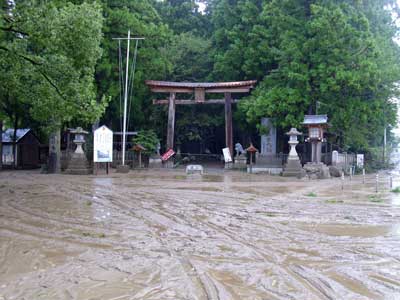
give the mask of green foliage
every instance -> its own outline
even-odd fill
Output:
[[[211,42],[205,38],[196,36],[190,33],[183,33],[173,37],[167,52],[167,56],[172,66],[171,74],[169,78],[173,81],[190,81],[197,82],[206,80],[212,68],[212,61],[209,53],[211,49]]]
[[[158,117],[151,117],[156,109],[151,103],[152,97],[144,83],[146,79],[160,80],[165,78],[171,69],[171,64],[168,60],[165,47],[169,44],[173,34],[162,21],[151,1],[141,0],[130,1],[126,0],[102,0],[104,21],[102,45],[103,55],[96,68],[96,83],[99,91],[98,95],[108,95],[111,99],[110,105],[103,119],[104,123],[115,123],[113,130],[123,130],[115,125],[121,118],[123,108],[120,102],[122,88],[119,82],[119,59],[118,42],[112,38],[127,37],[128,28],[131,30],[131,36],[145,37],[145,40],[139,42],[138,49],[136,70],[133,85],[132,101],[129,118],[131,120],[129,128],[146,127],[150,125],[160,126]],[[126,47],[126,41],[122,41],[121,46],[122,66],[125,67]],[[133,57],[136,42],[131,42],[131,60]]]
[[[101,7],[95,2],[91,3],[73,4],[69,2],[47,2],[30,0],[32,1],[16,1],[11,16],[3,15],[8,27],[1,29],[8,32],[7,38],[0,40],[0,61],[5,62],[9,59],[14,61],[14,65],[9,65],[8,76],[15,79],[16,85],[14,91],[19,102],[24,102],[30,105],[30,114],[48,130],[53,130],[62,126],[65,122],[78,121],[85,124],[94,122],[104,112],[107,102],[105,96],[96,102],[96,89],[94,83],[94,71],[95,65],[102,52],[100,46],[102,24]]]
[[[141,36],[146,39],[139,43],[129,128],[153,128],[160,136],[165,137],[166,128],[166,107],[151,105],[153,96],[144,84],[145,79],[184,81],[218,81],[258,79],[257,87],[234,112],[235,130],[248,133],[254,131],[261,117],[272,117],[277,126],[285,128],[300,126],[305,113],[327,113],[330,121],[330,142],[348,151],[362,151],[373,157],[376,153],[372,149],[381,146],[383,128],[393,128],[396,123],[396,106],[390,101],[400,93],[396,83],[400,78],[400,52],[396,41],[398,29],[391,15],[400,10],[395,0],[357,1],[335,0],[208,0],[206,13],[201,13],[196,0],[103,0],[91,1],[77,0],[63,1],[15,0],[15,7],[10,1],[2,0],[0,24],[0,117],[18,118],[32,124],[38,122],[49,130],[76,122],[89,124],[99,119],[110,104],[101,120],[117,130],[121,114],[118,60],[118,42],[112,38],[126,36],[129,28],[133,36]],[[202,145],[224,134],[218,128],[223,126],[223,107],[209,105],[205,107],[177,107],[176,132],[177,143],[198,142]],[[122,59],[127,45],[122,42]],[[259,133],[264,133],[266,129],[259,127]],[[136,43],[131,43],[132,54]]]
[[[381,203],[384,201],[381,197],[380,195],[372,195],[368,196],[368,198],[370,202]]]
[[[305,195],[308,197],[317,197],[317,194],[313,192],[311,192]]]
[[[149,155],[150,155],[154,153],[156,151],[159,140],[157,137],[156,133],[152,130],[140,130],[137,135],[133,138],[133,143],[136,144],[143,146],[146,150],[142,152]]]
[[[240,104],[240,111],[246,115],[249,122],[258,123],[261,117],[273,117],[277,125],[286,128],[300,125],[304,115],[308,113],[325,113],[329,115],[331,124],[332,142],[344,148],[355,150],[364,150],[371,146],[381,143],[383,127],[395,124],[395,105],[389,100],[398,94],[396,83],[399,79],[399,46],[392,40],[396,35],[396,29],[391,19],[391,13],[387,8],[389,4],[396,9],[397,5],[395,1],[380,1],[358,2],[321,0],[309,1],[295,1],[219,0],[213,2],[212,18],[215,30],[212,38],[214,55],[214,78],[226,80],[235,80],[252,78],[260,80],[258,86],[248,99]]]
[[[400,187],[399,186],[391,190],[391,192],[396,193],[400,193]]]
[[[196,0],[166,0],[164,1],[157,1],[155,7],[159,12],[164,22],[178,35],[182,33],[191,33],[198,36],[203,36],[209,33],[210,25],[207,16],[202,14],[199,10],[199,6]]]
[[[343,200],[329,199],[330,200],[326,200],[325,202],[331,204],[344,203],[344,201]]]

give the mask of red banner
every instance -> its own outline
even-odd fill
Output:
[[[175,153],[173,149],[169,149],[168,151],[161,156],[162,161],[166,161],[174,155]]]

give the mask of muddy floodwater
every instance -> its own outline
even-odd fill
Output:
[[[343,191],[340,179],[314,181],[230,172],[188,177],[181,171],[132,171],[128,174],[116,174],[96,176],[43,175],[35,171],[0,172],[0,300],[74,299],[91,300],[166,299],[252,299],[283,299],[400,299],[400,195],[389,192],[388,179],[381,175],[380,191],[375,193],[374,176],[368,177],[365,186],[360,177],[346,180]]]

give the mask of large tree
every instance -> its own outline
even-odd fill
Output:
[[[240,106],[250,122],[258,122],[260,118],[266,116],[274,118],[277,125],[284,127],[298,126],[306,113],[328,113],[332,124],[331,133],[336,134],[335,143],[355,149],[364,149],[377,142],[377,136],[381,136],[384,126],[393,125],[395,121],[395,108],[389,100],[398,93],[395,84],[399,79],[399,47],[393,41],[397,29],[391,17],[390,5],[395,9],[396,1],[386,1],[274,0],[269,1],[253,0],[214,0],[213,5],[213,19],[215,30],[213,38],[214,52],[214,78],[238,79],[255,78],[259,80],[259,85],[248,100]]]
[[[60,169],[60,130],[65,122],[74,120],[85,124],[93,122],[103,113],[106,103],[104,98],[100,101],[96,101],[96,91],[94,83],[94,67],[101,54],[100,44],[102,23],[103,19],[100,6],[96,2],[90,3],[75,4],[67,1],[56,1],[52,2],[29,0],[14,1],[11,11],[3,11],[1,31],[11,33],[7,37],[0,40],[0,60],[11,59],[17,61],[16,66],[22,65],[24,72],[20,80],[18,101],[28,101],[31,108],[30,113],[36,120],[40,121],[50,134],[50,158],[49,171],[57,173]],[[10,70],[10,74],[14,73],[16,77],[21,76],[21,69],[15,68]]]

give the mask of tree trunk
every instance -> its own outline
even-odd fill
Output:
[[[48,173],[60,173],[61,171],[61,160],[60,139],[60,129],[56,129],[50,134],[49,139],[49,148],[48,169]]]
[[[17,133],[18,121],[18,117],[15,113],[14,125],[13,140],[12,148],[13,156],[13,168],[14,170],[17,166],[16,148],[17,144]]]
[[[4,121],[0,120],[0,170],[2,170],[3,164],[3,151],[2,142],[2,138],[3,130],[2,132],[3,126],[3,122]]]

